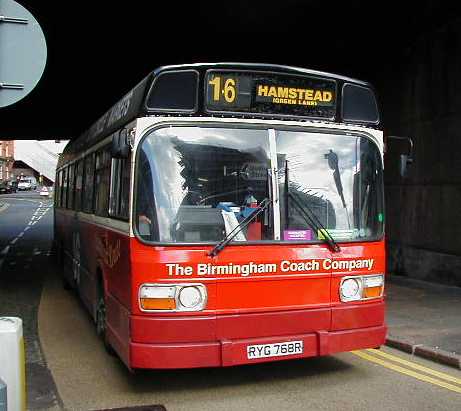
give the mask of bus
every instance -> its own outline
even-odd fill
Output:
[[[266,64],[218,63],[165,66],[158,68],[141,81],[80,136],[68,144],[58,161],[54,210],[55,243],[65,287],[74,288],[95,321],[95,328],[106,347],[116,353],[130,370],[229,366],[327,355],[383,345],[386,334],[384,290],[385,268],[383,169],[383,131],[375,90],[369,83],[339,75],[288,66]]]

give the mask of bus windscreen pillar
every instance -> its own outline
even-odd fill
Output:
[[[0,317],[0,347],[3,347],[0,351],[0,378],[6,384],[7,390],[7,411],[22,411],[26,409],[25,382],[25,358],[23,334],[22,319],[13,317]]]

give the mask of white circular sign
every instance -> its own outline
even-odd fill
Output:
[[[45,68],[47,57],[47,50],[45,37],[39,24],[29,11],[15,1],[11,0],[0,0],[0,108],[12,105],[26,96],[33,90],[41,78]]]

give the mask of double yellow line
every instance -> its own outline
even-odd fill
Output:
[[[392,370],[432,384],[461,394],[461,379],[445,373],[437,371],[421,365],[390,354],[380,350],[372,349],[357,351],[351,352],[355,355],[365,360],[375,363]],[[420,371],[418,372],[412,370],[414,370]]]

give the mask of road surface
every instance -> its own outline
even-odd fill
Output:
[[[461,374],[458,370],[413,357],[386,347],[381,350],[366,350],[327,357],[228,368],[169,371],[144,371],[133,374],[117,359],[107,354],[97,336],[91,319],[74,293],[63,290],[58,275],[59,270],[52,259],[52,200],[41,199],[36,192],[0,196],[0,203],[9,205],[0,209],[0,314],[23,317],[26,340],[29,409],[97,410],[132,406],[162,404],[168,410],[372,410],[461,410]]]

